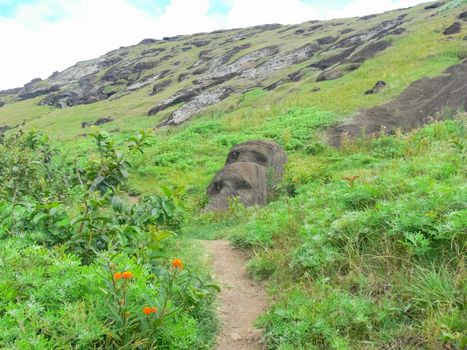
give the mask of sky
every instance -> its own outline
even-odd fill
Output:
[[[359,16],[387,11],[392,9],[413,6],[427,0],[232,0],[0,0],[0,90],[21,86],[37,77],[45,79],[55,71],[63,70],[79,61],[98,57],[107,52],[122,46],[134,45],[145,38],[159,39],[165,36],[212,31],[218,29],[235,28],[270,23],[293,24],[318,19],[322,20],[326,19]]]

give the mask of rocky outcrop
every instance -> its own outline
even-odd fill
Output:
[[[194,40],[196,41],[191,41],[190,44],[194,46],[200,48],[198,47],[202,47],[207,45],[212,41],[208,40]]]
[[[448,68],[442,75],[432,78],[423,78],[413,83],[393,100],[380,106],[364,110],[354,117],[338,126],[331,128],[328,133],[330,143],[335,146],[339,146],[344,138],[355,138],[365,135],[373,135],[381,133],[392,133],[396,130],[408,131],[420,127],[425,124],[443,117],[442,112],[447,109],[452,111],[461,110],[467,110],[467,59],[462,63]]]
[[[112,122],[114,119],[110,117],[102,117],[93,122],[91,122],[85,121],[81,123],[81,127],[84,128],[92,126],[97,126]]]
[[[12,127],[8,125],[1,125],[0,128],[0,134],[2,134],[9,130],[13,128],[14,127]]]
[[[156,39],[148,38],[146,39],[142,39],[144,40],[140,41],[138,45],[145,45],[154,44],[158,42]]]
[[[170,117],[166,120],[162,122],[159,126],[178,125],[184,122],[199,113],[207,107],[217,103],[223,100],[229,96],[234,90],[228,87],[223,87],[202,92],[202,93],[195,96],[188,102],[172,113]]]
[[[250,141],[237,145],[229,152],[224,168],[217,173],[208,187],[207,193],[209,200],[206,210],[213,211],[222,211],[229,208],[230,201],[236,199],[246,206],[251,206],[256,205],[263,206],[267,204],[268,195],[281,178],[284,171],[284,166],[287,161],[287,156],[283,149],[277,144],[271,141]]]
[[[339,39],[337,38],[339,37],[328,36],[324,37],[317,39],[318,44],[321,45],[327,45],[332,43]]]
[[[460,33],[462,28],[462,24],[459,22],[454,22],[453,24],[446,28],[443,32],[444,35],[450,35]]]
[[[150,95],[152,96],[155,95],[164,90],[172,83],[172,82],[171,78],[160,83],[154,85],[152,91]]]
[[[425,10],[429,10],[438,8],[445,4],[445,2],[437,2],[433,3],[424,7]]]
[[[230,64],[225,66],[217,64],[217,65],[211,63],[209,64],[210,68],[205,73],[203,78],[204,80],[215,79],[219,79],[228,76],[233,77],[245,71],[246,69],[254,67],[257,60],[276,55],[279,51],[278,47],[272,46],[264,48],[249,53],[244,55],[236,60]]]
[[[365,92],[365,95],[374,94],[380,93],[386,86],[387,85],[384,81],[380,80],[381,81],[377,81],[373,87]]]
[[[334,80],[339,78],[343,76],[344,74],[344,72],[337,69],[332,69],[330,70],[326,70],[319,74],[316,80],[316,82],[326,81],[330,80]]]
[[[320,48],[319,44],[312,43],[314,44],[307,44],[296,49],[290,51],[284,54],[278,54],[262,63],[256,67],[252,69],[244,71],[240,76],[245,79],[251,80],[264,78],[269,74],[274,71],[300,63],[307,60],[313,56]]]
[[[391,42],[383,40],[384,41],[379,41],[372,43],[368,45],[351,56],[347,61],[347,62],[356,63],[361,63],[373,57],[378,53],[384,50],[392,45]]]
[[[264,90],[268,91],[272,91],[280,86],[290,82],[296,82],[301,80],[304,74],[304,70],[300,70],[295,72],[294,72],[287,75],[287,77],[283,78],[276,82],[272,84],[265,87]]]
[[[321,80],[335,79],[352,70],[358,69],[361,64],[394,45],[399,45],[399,38],[383,39],[390,35],[400,35],[405,32],[418,30],[412,23],[419,20],[417,14],[428,20],[432,16],[445,16],[447,24],[456,23],[445,30],[446,35],[455,34],[464,23],[466,14],[464,7],[445,6],[442,11],[424,11],[424,6],[428,9],[440,7],[433,4],[422,4],[414,10],[406,9],[388,12],[380,16],[372,15],[338,21],[313,21],[291,26],[283,26],[276,24],[237,29],[221,30],[210,33],[201,33],[183,36],[167,37],[162,40],[144,39],[138,44],[113,50],[98,58],[81,62],[61,72],[54,72],[47,80],[35,79],[21,88],[0,91],[0,95],[9,95],[5,101],[20,100],[40,97],[39,104],[59,108],[65,108],[109,99],[113,100],[141,89],[146,89],[141,95],[154,96],[146,100],[154,103],[148,114],[153,115],[168,108],[172,108],[170,117],[164,121],[163,125],[174,125],[195,115],[202,113],[203,109],[221,101],[231,94],[238,95],[255,88],[274,89],[284,84],[296,82],[304,77]],[[158,94],[169,87],[173,94],[163,100]],[[446,28],[438,28],[441,32]]]

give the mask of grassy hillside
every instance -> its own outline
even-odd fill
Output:
[[[93,103],[63,108],[39,105],[44,95],[20,101],[17,93],[1,94],[0,125],[15,126],[25,121],[24,134],[13,137],[15,130],[7,132],[7,143],[0,144],[0,251],[0,266],[6,271],[0,279],[0,347],[21,349],[74,348],[134,348],[209,349],[217,326],[212,305],[217,288],[209,276],[209,266],[193,240],[225,237],[252,255],[248,268],[253,278],[264,283],[269,295],[269,308],[258,321],[269,349],[464,349],[467,345],[465,303],[466,282],[465,263],[466,238],[465,137],[466,113],[446,111],[447,121],[438,121],[414,132],[346,142],[340,150],[326,145],[324,130],[364,108],[380,105],[400,94],[412,81],[438,75],[446,68],[462,61],[467,56],[467,24],[457,17],[467,10],[466,0],[454,0],[434,9],[425,9],[427,4],[362,19],[356,18],[259,29],[252,28],[184,37],[119,49],[104,57],[112,57],[126,51],[123,62],[153,59],[141,52],[162,47],[172,56],[134,79],[133,84],[169,69],[172,82],[166,90],[151,96],[154,83],[127,92],[129,81],[108,84],[105,88],[118,90],[113,96]],[[184,104],[180,103],[149,117],[148,110],[183,89],[196,85],[197,76],[190,67],[199,60],[201,51],[207,50],[214,59],[246,41],[251,46],[230,56],[228,64],[264,47],[277,46],[282,54],[329,36],[340,38],[304,61],[273,71],[264,78],[250,81],[236,77],[222,84],[237,89],[229,97],[204,109],[179,126],[153,128]],[[205,191],[215,172],[221,168],[232,145],[251,139],[271,139],[283,146],[289,157],[285,176],[265,208],[245,208],[235,202],[227,213],[204,213]],[[316,82],[321,71],[309,66],[341,51],[332,45],[358,32],[364,32],[403,15],[405,33],[384,35],[391,45],[335,80]],[[160,324],[157,333],[147,333],[147,319],[140,313],[142,305],[162,307],[169,294],[167,310],[178,310],[176,316]],[[135,274],[126,310],[119,305],[111,271],[129,270]],[[93,195],[93,186],[108,166],[124,169],[117,180],[109,176],[111,190]],[[187,265],[173,290],[168,285],[177,268],[170,264],[178,257]],[[298,82],[288,81],[269,92],[264,88],[299,70],[302,76]],[[108,116],[114,121],[96,128],[81,128],[81,123]],[[442,32],[457,20],[463,23],[461,32],[448,36]],[[126,199],[130,195],[142,198],[138,205],[116,204],[115,197]],[[388,85],[380,94],[364,95],[380,79]],[[208,45],[183,50],[192,40],[209,41]],[[93,73],[93,79],[101,79],[110,67]],[[53,148],[53,167],[43,160]],[[50,142],[38,134],[34,127],[50,136]],[[16,169],[13,164],[20,164],[21,174],[4,169]],[[135,138],[127,140],[144,128],[149,130]],[[189,73],[187,80],[176,81],[183,73]],[[23,186],[16,194],[14,183]],[[244,35],[238,43],[231,38]],[[127,323],[126,312],[133,314]]]

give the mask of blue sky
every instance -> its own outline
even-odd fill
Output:
[[[167,36],[200,32],[207,32],[219,29],[244,27],[269,23],[293,24],[316,19],[325,19],[358,16],[411,6],[425,1],[421,0],[227,0],[0,0],[0,33],[2,40],[2,53],[0,57],[0,89],[21,86],[35,77],[47,78],[53,71],[65,69],[78,61],[94,58],[121,46],[134,44],[145,38],[160,38]]]

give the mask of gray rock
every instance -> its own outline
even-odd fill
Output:
[[[258,66],[250,70],[246,70],[239,76],[247,80],[263,79],[268,76],[271,72],[296,64],[300,63],[309,59],[317,52],[319,51],[320,47],[317,43],[313,43],[311,44],[307,44],[303,46],[296,49],[292,50],[287,53],[283,54],[277,54],[263,63]]]
[[[343,76],[345,74],[341,71],[336,69],[331,69],[333,70],[322,71],[324,72],[320,73],[316,80],[316,82],[324,81],[333,80],[337,79]]]
[[[343,62],[355,51],[357,47],[355,46],[356,47],[351,47],[344,50],[337,54],[328,57],[310,65],[309,67],[324,70],[335,65]]]
[[[440,7],[446,3],[444,2],[435,2],[435,3],[428,5],[423,8],[426,10],[435,9],[439,7]]]
[[[228,209],[231,200],[236,199],[246,206],[258,205],[263,206],[267,204],[268,195],[283,175],[284,170],[284,166],[287,161],[287,155],[279,145],[271,141],[250,141],[235,146],[229,153],[224,168],[217,173],[207,189],[207,193],[209,200],[206,210],[213,211],[222,211]]]
[[[190,44],[194,46],[200,48],[198,47],[202,47],[208,45],[210,42],[210,40],[194,40],[196,41],[191,41]]]
[[[18,97],[19,100],[24,100],[34,98],[54,92],[59,91],[60,87],[57,85],[52,85],[54,86],[50,86],[42,88],[35,88],[31,87],[26,89],[22,89],[19,94]]]
[[[154,85],[153,88],[153,89],[150,95],[152,96],[155,95],[164,90],[172,83],[172,82],[171,78],[160,83]]]
[[[386,134],[395,132],[396,130],[409,131],[436,120],[437,116],[443,117],[442,110],[449,109],[453,111],[460,110],[467,110],[467,60],[445,70],[441,75],[431,78],[423,78],[412,83],[398,96],[391,101],[382,105],[360,111],[357,115],[337,126],[328,129],[329,140],[332,145],[339,146],[344,138],[356,138],[365,135],[379,134],[383,128]]]
[[[190,73],[183,73],[179,75],[177,81],[180,82],[181,82],[188,79],[190,77]]]
[[[150,38],[145,38],[147,39],[144,39],[137,44],[140,45],[145,45],[154,44],[158,42],[158,40]]]
[[[97,126],[112,122],[114,119],[110,117],[103,117],[98,119],[92,124],[96,126]]]
[[[178,125],[193,117],[195,115],[201,112],[207,107],[217,103],[228,97],[233,91],[233,89],[228,87],[224,87],[211,90],[205,91],[200,94],[195,96],[188,102],[172,113],[170,117],[158,126]]]
[[[372,94],[376,94],[381,92],[386,86],[387,85],[386,82],[382,81],[377,81],[373,87],[365,92],[365,95]]]
[[[325,45],[330,44],[334,42],[339,38],[331,36],[327,36],[322,38],[317,39],[318,44],[321,45]]]
[[[8,125],[3,125],[1,126],[0,127],[0,134],[2,134],[9,130],[13,128],[14,127],[12,127]]]
[[[369,14],[371,15],[367,15],[359,18],[359,20],[366,21],[374,18],[378,16],[377,14]]]
[[[353,54],[347,61],[353,63],[361,63],[373,57],[378,53],[384,50],[392,45],[390,41],[381,40],[383,41],[378,41],[370,44]]]
[[[20,87],[19,88],[15,88],[2,90],[0,91],[0,95],[12,95],[17,94],[24,88]]]
[[[460,32],[462,29],[462,24],[459,22],[455,22],[443,31],[443,34],[446,35],[450,35],[460,33]]]

